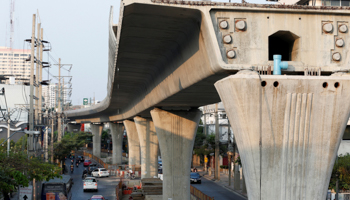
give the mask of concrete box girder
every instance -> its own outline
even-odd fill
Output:
[[[172,1],[125,0],[121,3],[119,23],[116,30],[111,12],[110,27],[109,66],[107,92],[107,97],[98,105],[84,109],[65,112],[70,119],[85,122],[104,122],[130,119],[137,115],[147,118],[152,107],[173,106],[197,107],[217,102],[219,98],[212,85],[207,86],[206,81],[214,82],[239,70],[260,66],[274,65],[269,59],[268,37],[281,31],[289,32],[298,38],[293,42],[292,54],[288,69],[282,72],[293,74],[304,72],[305,68],[317,69],[321,68],[322,74],[329,73],[335,70],[348,70],[350,65],[348,57],[349,33],[339,31],[340,24],[348,26],[350,19],[350,10],[334,8],[297,6],[242,4],[233,3]],[[333,27],[331,32],[325,32],[322,26],[328,23]],[[229,50],[234,50],[236,56],[231,59],[226,57]],[[224,43],[223,39],[224,35],[231,35],[232,42]],[[227,20],[228,28],[220,28],[219,23],[223,20]],[[333,60],[333,53],[339,53],[342,58],[338,61]],[[339,38],[345,42],[341,47],[334,45]],[[244,24],[244,28],[239,30],[239,24]],[[196,91],[197,95],[191,95],[190,91]]]

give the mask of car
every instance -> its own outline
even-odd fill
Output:
[[[88,168],[88,174],[92,175],[91,174],[91,172],[99,167],[97,165],[96,163],[91,163]]]
[[[98,168],[96,169],[91,172],[91,176],[96,177],[102,177],[104,176],[109,177],[109,172],[104,168]]]
[[[92,177],[87,177],[82,181],[84,182],[83,187],[83,191],[85,192],[87,190],[93,190],[98,191],[98,184],[96,178]]]
[[[200,177],[199,173],[193,172],[191,172],[190,177],[190,182],[193,183],[201,183],[201,175]]]
[[[89,199],[87,200],[107,200],[109,199],[105,199],[102,195],[94,195]]]
[[[91,160],[86,159],[84,162],[84,166],[88,166],[92,163]]]

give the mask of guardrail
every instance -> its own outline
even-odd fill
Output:
[[[199,200],[214,200],[214,197],[211,197],[205,194],[196,188],[191,185],[190,188],[190,193],[194,196]]]

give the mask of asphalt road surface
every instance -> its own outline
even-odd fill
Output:
[[[114,200],[116,197],[115,192],[115,188],[118,183],[119,183],[119,179],[114,176],[99,178],[97,178],[98,182],[98,190],[97,192],[93,191],[88,191],[84,192],[83,189],[82,173],[84,169],[83,163],[81,163],[77,168],[75,164],[73,173],[70,172],[70,159],[66,159],[66,165],[69,169],[69,173],[73,179],[74,185],[73,183],[72,190],[72,200],[86,200],[90,199],[92,195],[102,195],[109,200]]]
[[[202,183],[200,184],[190,184],[200,190],[205,194],[211,197],[214,197],[215,200],[245,200],[247,199],[235,193],[230,190],[218,185],[214,182],[206,179],[202,177],[201,179]]]
[[[69,173],[73,179],[74,183],[72,187],[72,200],[86,200],[90,199],[92,195],[102,195],[109,200],[113,200],[116,198],[115,191],[115,186],[119,183],[119,179],[114,176],[107,177],[101,178],[97,178],[98,182],[98,192],[92,191],[88,191],[84,192],[83,189],[82,173],[84,169],[83,162],[77,168],[74,164],[74,169],[73,173]],[[210,196],[215,198],[217,200],[245,200],[247,199],[223,187],[216,184],[215,182],[202,178],[202,184],[191,184],[195,187],[200,190],[204,193]],[[70,163],[70,159],[66,159],[66,165],[69,169]]]

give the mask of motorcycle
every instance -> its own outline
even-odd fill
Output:
[[[74,166],[72,165],[71,165],[71,172],[72,174],[74,170]]]
[[[77,161],[76,163],[76,167],[79,167],[79,163]]]
[[[87,176],[87,174],[83,174],[82,177],[84,180]]]
[[[136,178],[134,172],[133,174],[132,170],[129,170],[126,174],[126,179],[132,179],[132,180]]]

